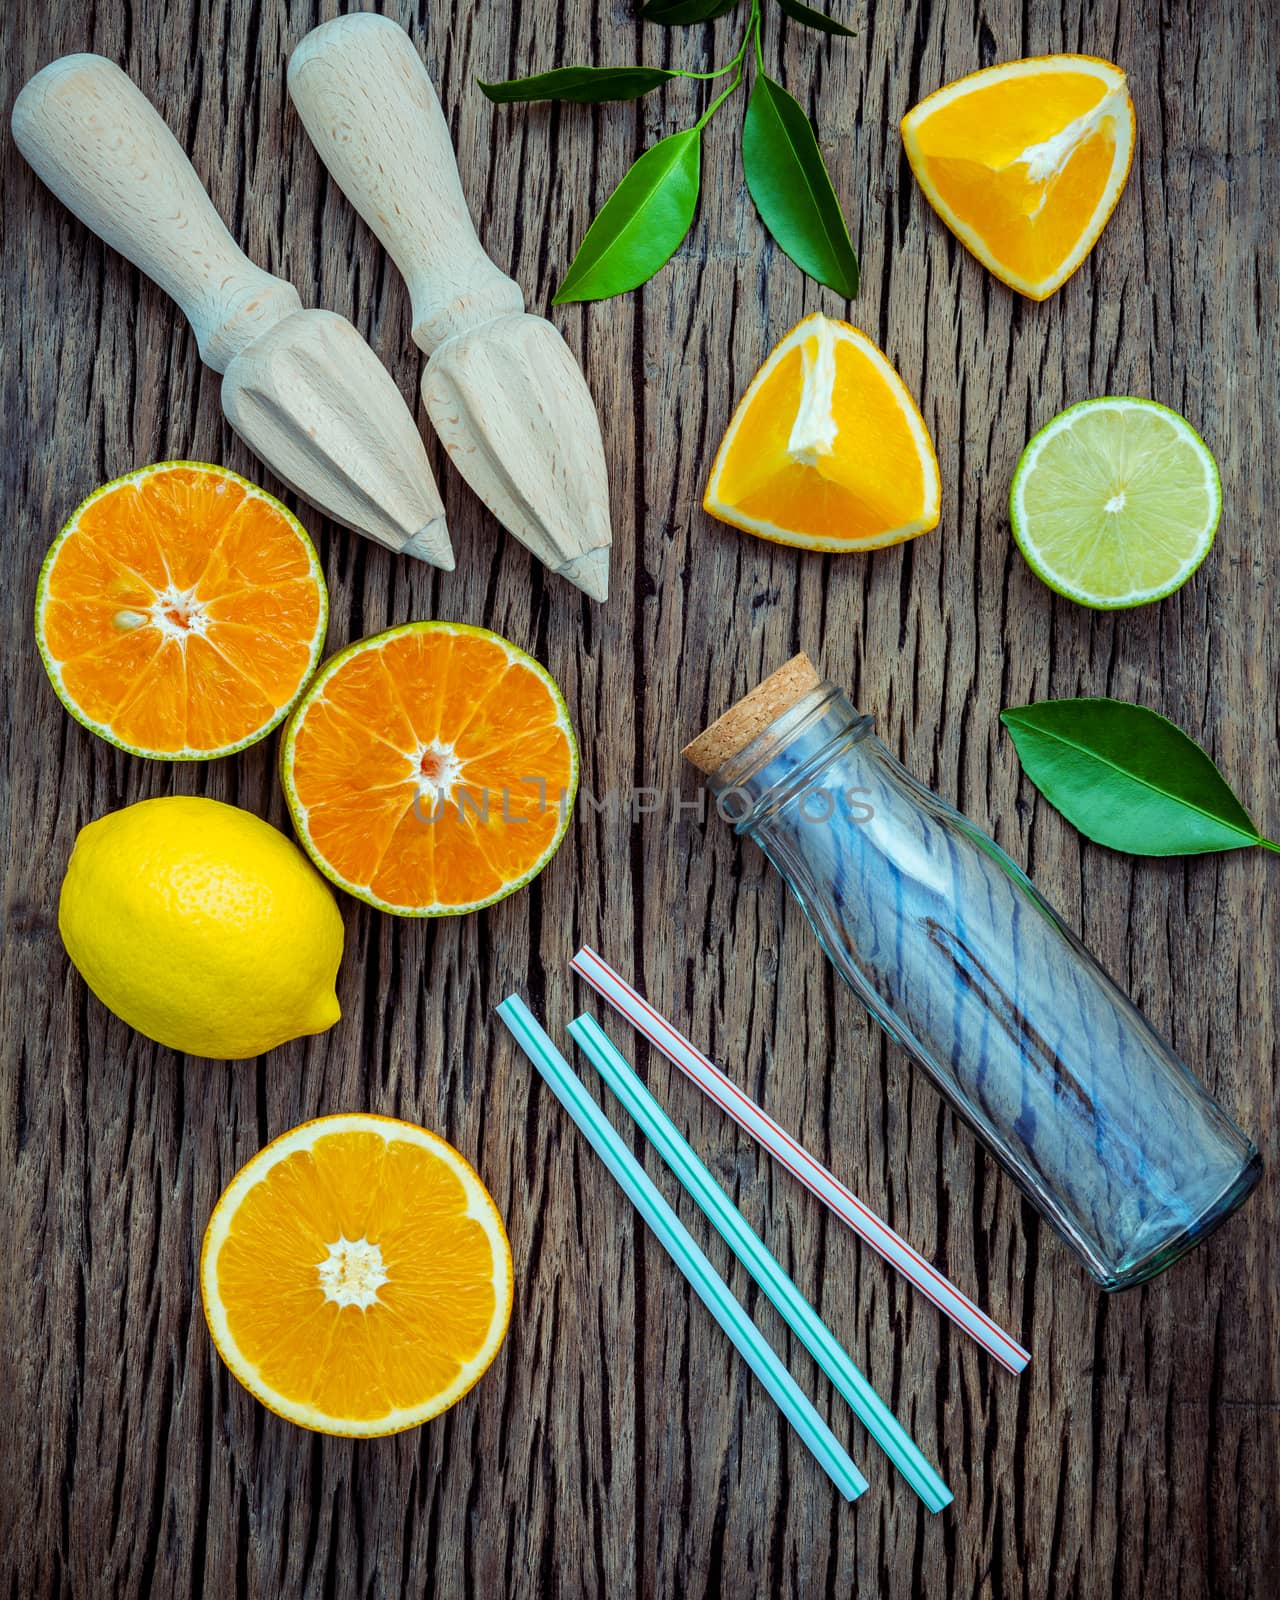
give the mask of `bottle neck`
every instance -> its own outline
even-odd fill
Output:
[[[846,750],[867,737],[873,730],[873,718],[858,711],[840,688],[825,680],[790,705],[759,734],[707,777],[721,815],[731,821],[739,834],[754,830],[794,797]]]

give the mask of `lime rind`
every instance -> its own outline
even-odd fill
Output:
[[[200,762],[221,759],[240,753],[267,738],[295,708],[317,668],[327,634],[329,611],[328,589],[315,546],[299,519],[279,500],[243,476],[219,464],[183,459],[152,463],[120,475],[97,488],[78,504],[55,538],[45,556],[38,575],[34,611],[34,628],[38,652],[58,699],[72,719],[88,731],[127,754],[148,760],[171,762]],[[76,531],[83,513],[100,498],[126,484],[145,480],[162,470],[184,468],[214,473],[241,485],[248,495],[266,502],[284,516],[300,541],[307,556],[310,574],[316,581],[319,598],[319,613],[306,667],[295,694],[263,724],[241,740],[209,750],[186,747],[176,751],[154,751],[132,745],[118,737],[110,727],[87,716],[66,690],[60,664],[48,649],[43,630],[43,616],[48,597],[48,583],[55,561],[66,540]]]
[[[1179,590],[1201,564],[1212,547],[1221,512],[1221,482],[1216,462],[1200,435],[1178,412],[1149,399],[1113,396],[1083,401],[1061,412],[1030,439],[1015,470],[1009,502],[1013,536],[1033,572],[1057,593],[1091,609],[1125,609],[1156,602]],[[1118,417],[1142,419],[1142,430],[1105,425]],[[1114,510],[1108,509],[1112,497],[1122,501]]]
[[[547,866],[560,847],[567,832],[579,783],[580,759],[577,741],[564,695],[549,670],[527,652],[496,632],[479,626],[431,620],[398,625],[352,643],[327,660],[303,690],[282,737],[280,751],[280,776],[293,826],[304,851],[328,881],[373,908],[396,916],[418,919],[466,915],[495,905],[531,883]],[[305,712],[340,666],[352,657],[379,646],[390,638],[431,630],[486,638],[502,646],[510,660],[530,669],[551,693],[557,712],[557,722],[567,736],[571,762],[568,786],[560,805],[562,813],[557,829],[546,849],[520,877],[504,884],[497,893],[470,903],[409,907],[389,902],[374,894],[370,887],[345,878],[318,850],[309,833],[307,809],[298,793],[292,771],[297,737]]]

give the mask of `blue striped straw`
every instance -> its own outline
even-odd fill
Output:
[[[510,996],[496,1008],[499,1016],[674,1261],[846,1500],[853,1501],[867,1489],[867,1481],[684,1227],[557,1048],[518,996]]]
[[[675,1174],[904,1477],[928,1509],[937,1513],[954,1499],[943,1480],[743,1216],[593,1017],[584,1014],[568,1024],[568,1031]]]

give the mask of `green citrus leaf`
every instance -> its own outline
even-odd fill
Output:
[[[857,36],[856,31],[830,18],[823,13],[802,3],[798,0],[777,0],[778,5],[787,17],[809,28],[829,34],[853,38]]]
[[[1140,706],[1111,698],[1052,700],[1004,711],[1000,717],[1012,737],[1024,770],[1046,799],[1089,839],[1115,850],[1150,856],[1186,855],[1240,848],[1265,842],[1210,757],[1170,720]]]
[[[800,105],[785,89],[762,73],[758,72],[744,123],[743,152],[747,186],[763,221],[781,248],[803,271],[848,299],[858,294],[858,263],[841,210],[812,128]]]
[[[552,303],[602,299],[628,291],[649,279],[665,264],[686,236],[696,209],[700,184],[700,131],[697,127],[668,136],[642,154],[626,173],[588,229]]]
[[[637,99],[681,74],[665,69],[638,65],[610,68],[569,66],[522,78],[495,82],[478,81],[482,92],[494,103],[523,103],[543,101],[562,101],[584,104]]]
[[[741,0],[650,0],[642,9],[641,14],[645,19],[664,26],[699,23],[713,20],[735,9]]]

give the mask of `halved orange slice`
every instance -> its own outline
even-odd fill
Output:
[[[704,495],[704,509],[720,520],[778,542],[823,551],[861,551],[898,543],[934,528],[940,516],[940,481],[936,456],[924,420],[896,370],[873,342],[853,326],[815,313],[794,327],[771,352],[738,405],[719,448]]]
[[[965,246],[1002,281],[1035,301],[1047,298],[1076,270],[1103,231],[1125,186],[1135,145],[1136,121],[1124,73],[1114,64],[1085,55],[1054,55],[1005,63],[959,79],[932,94],[907,113],[900,128],[909,162],[930,203]]]
[[[38,645],[53,686],[70,714],[93,732],[133,754],[159,759],[196,760],[229,755],[265,737],[285,717],[318,663],[327,624],[327,592],[315,550],[298,520],[277,500],[231,471],[208,464],[178,461],[147,466],[104,485],[79,506],[48,551],[38,582],[35,622]]]
[[[567,827],[578,778],[577,748],[564,699],[547,669],[515,645],[483,628],[432,621],[407,624],[355,643],[323,666],[299,703],[282,740],[282,777],[295,828],[306,851],[333,883],[380,909],[407,916],[457,915],[494,903],[530,881],[549,862]]]
[[[327,1116],[296,1127],[266,1146],[241,1169],[220,1198],[205,1232],[200,1279],[206,1318],[215,1347],[234,1376],[271,1411],[308,1429],[350,1436],[382,1436],[420,1425],[461,1399],[491,1364],[506,1335],[512,1301],[512,1263],[508,1239],[495,1204],[472,1166],[443,1139],[415,1125],[370,1113]]]

